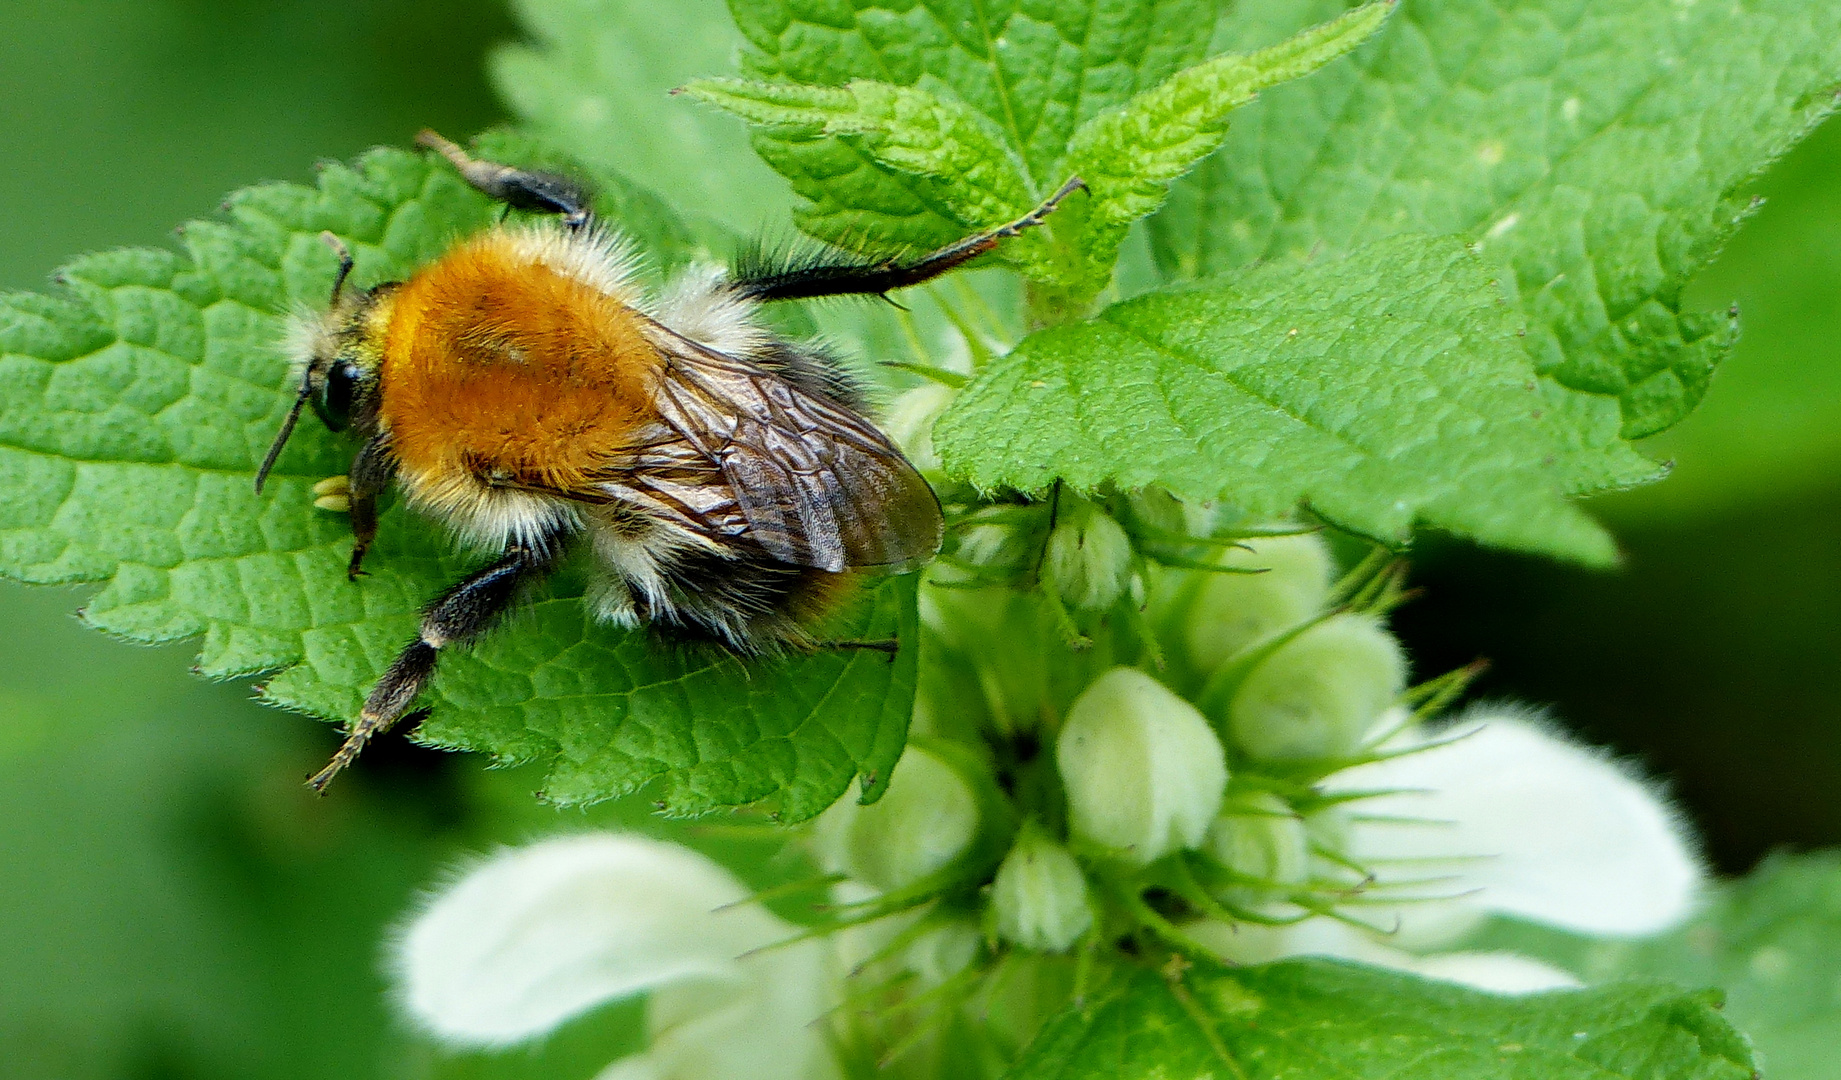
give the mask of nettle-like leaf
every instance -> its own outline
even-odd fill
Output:
[[[64,269],[57,292],[0,297],[0,573],[26,582],[104,582],[84,612],[90,625],[140,642],[202,636],[199,671],[218,678],[286,667],[263,690],[269,702],[337,720],[356,716],[363,694],[415,630],[418,607],[485,557],[456,552],[436,526],[390,506],[361,583],[346,581],[347,520],[312,509],[314,481],[346,470],[354,447],[310,420],[302,423],[259,498],[253,473],[291,398],[292,379],[277,347],[286,310],[325,304],[335,260],[317,234],[330,229],[355,251],[359,284],[402,278],[461,236],[495,221],[500,209],[430,156],[380,149],[351,167],[327,166],[315,188],[275,183],[233,195],[226,220],[187,225],[183,253],[133,249],[86,257]],[[886,782],[904,740],[914,683],[912,648],[896,657],[846,650],[744,665],[587,622],[579,567],[559,575],[526,612],[467,652],[446,656],[429,695],[435,710],[419,737],[436,745],[487,751],[503,762],[549,762],[549,797],[572,802],[606,798],[658,782],[668,809],[685,814],[768,799],[792,820],[817,814],[861,775],[871,796]],[[698,242],[661,201],[611,175],[600,176],[597,209],[632,232],[663,269],[697,254]],[[912,578],[873,587],[829,629],[838,639],[909,637],[914,619]],[[553,164],[529,141],[504,135],[482,142],[483,153],[525,164]]]
[[[1252,101],[1259,92],[1311,73],[1358,46],[1380,27],[1394,7],[1391,2],[1368,4],[1257,52],[1216,57],[1179,72],[1117,108],[1102,113],[1076,131],[1070,142],[1064,168],[1085,181],[1092,194],[1087,228],[1075,239],[1090,279],[1106,283],[1130,224],[1156,211],[1165,200],[1171,184],[1220,147],[1226,133],[1228,113]]]
[[[530,41],[500,45],[489,58],[497,93],[522,123],[592,169],[618,173],[657,192],[670,192],[672,204],[685,214],[715,219],[742,235],[753,231],[764,221],[780,222],[790,201],[787,185],[750,150],[747,133],[730,119],[667,93],[691,78],[729,69],[741,39],[722,0],[674,0],[670,3],[633,4],[627,0],[514,0],[511,6]]]
[[[1530,350],[1539,371],[1578,392],[1616,403],[1625,438],[1665,430],[1696,406],[1737,331],[1729,314],[1684,310],[1682,288],[1746,215],[1742,185],[1833,108],[1841,77],[1841,6],[1826,0],[1742,0],[1693,4],[1678,0],[1540,0],[1504,5],[1462,0],[1412,0],[1369,47],[1311,79],[1273,92],[1241,115],[1220,153],[1176,186],[1172,201],[1150,224],[1156,256],[1167,274],[1183,278],[1288,258],[1323,258],[1398,233],[1460,234],[1495,263],[1530,324]],[[1240,6],[1223,31],[1228,45],[1269,41],[1341,8],[1338,0],[1277,0]]]
[[[1223,0],[934,0],[925,4],[890,0],[729,0],[735,22],[751,46],[741,57],[746,75],[767,81],[837,86],[853,80],[872,80],[952,95],[990,119],[1019,152],[1020,163],[1035,190],[1047,192],[1066,177],[1053,174],[1076,128],[1206,56]],[[763,131],[755,139],[756,149],[811,203],[798,213],[799,225],[814,236],[844,242],[867,234],[918,249],[936,248],[964,234],[968,226],[939,209],[937,182],[880,165],[856,140],[787,138]]]
[[[986,118],[963,103],[915,88],[871,81],[855,81],[841,88],[717,78],[694,80],[684,88],[689,95],[722,108],[754,124],[807,131],[812,138],[858,135],[872,136],[871,153],[883,165],[942,180],[935,189],[940,205],[952,218],[974,228],[1005,223],[1023,216],[1037,201],[1000,131]],[[1017,247],[1031,253],[1019,261],[1026,266],[1042,259],[1040,235],[1025,234],[1009,252],[1014,259]]]
[[[1575,937],[1553,929],[1500,920],[1466,943],[1466,948],[1507,949],[1542,958],[1573,971],[1589,982],[1641,976],[1667,979],[1683,985],[1718,985],[1728,998],[1725,1013],[1752,1038],[1772,1080],[1825,1080],[1834,1074],[1835,1047],[1841,1044],[1841,999],[1834,980],[1841,969],[1841,851],[1798,855],[1774,854],[1744,879],[1722,885],[1695,919],[1669,934],[1638,942],[1604,941]]]
[[[1086,4],[924,5],[896,14],[865,3],[850,13],[848,30],[835,22],[840,12],[803,5],[737,1],[735,15],[760,52],[749,57],[749,68],[775,82],[705,81],[691,84],[692,92],[766,129],[756,146],[811,204],[798,215],[802,228],[831,242],[858,247],[867,235],[928,247],[1014,219],[1072,174],[1088,179],[1091,201],[1075,200],[1049,227],[1071,257],[1045,260],[1038,251],[1010,255],[1026,274],[1083,300],[1107,285],[1128,224],[1156,209],[1170,182],[1219,146],[1228,113],[1266,87],[1307,74],[1356,46],[1384,21],[1392,2],[1373,3],[1270,48],[1181,67],[1170,59],[1199,60],[1215,19],[1212,5],[1096,0]],[[979,162],[969,187],[998,197],[966,199],[969,162]]]
[[[1756,1075],[1748,1043],[1720,1016],[1717,997],[1649,981],[1511,998],[1352,965],[1320,961],[1295,961],[1231,971],[1192,969],[1175,982],[1148,971],[1126,980],[1099,999],[1051,1020],[1006,1076],[1009,1080],[1123,1080],[1200,1076],[1246,1080],[1342,1080],[1349,1077],[1411,1077],[1415,1080],[1616,1080],[1750,1080]]]
[[[1226,499],[1255,516],[1280,513],[1301,500],[1333,523],[1392,544],[1406,539],[1416,518],[1495,545],[1603,563],[1615,557],[1609,536],[1563,495],[1586,479],[1654,470],[1627,448],[1620,455],[1582,446],[1524,359],[1517,315],[1504,303],[1486,265],[1456,241],[1407,237],[1373,244],[1337,261],[1274,264],[1244,274],[1141,296],[1113,306],[1088,322],[1039,331],[979,375],[936,426],[933,438],[944,463],[982,486],[1040,490],[1058,478],[1078,487],[1159,485],[1192,500]]]

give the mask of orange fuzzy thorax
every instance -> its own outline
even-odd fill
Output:
[[[406,478],[443,486],[472,478],[484,483],[537,486],[561,493],[583,489],[588,476],[657,412],[650,403],[649,383],[661,359],[642,331],[643,317],[608,291],[550,267],[510,234],[495,230],[468,241],[413,276],[391,297],[381,368],[381,417]]]

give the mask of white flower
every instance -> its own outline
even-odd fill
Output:
[[[1661,932],[1691,913],[1704,874],[1681,822],[1653,790],[1605,755],[1569,742],[1525,711],[1497,708],[1473,712],[1443,735],[1410,734],[1392,750],[1418,743],[1429,748],[1334,774],[1324,786],[1329,792],[1390,792],[1352,803],[1341,826],[1345,854],[1378,874],[1373,897],[1401,900],[1385,906],[1352,908],[1351,913],[1394,933],[1374,936],[1321,918],[1279,930],[1239,927],[1225,938],[1218,929],[1201,931],[1231,959],[1253,962],[1281,955],[1332,955],[1396,966],[1493,989],[1526,990],[1570,983],[1570,977],[1525,958],[1470,954],[1416,955],[1451,946],[1488,914],[1499,913],[1597,937],[1631,937]]]
[[[1352,960],[1503,994],[1520,994],[1581,986],[1573,975],[1529,957],[1503,952],[1454,952],[1422,957],[1384,943],[1378,936],[1329,918],[1314,918],[1292,926],[1281,927],[1213,922],[1198,923],[1186,928],[1191,938],[1236,963],[1264,963],[1297,956],[1323,956]]]
[[[1251,538],[1223,550],[1216,560],[1221,566],[1254,572],[1242,573],[1199,572],[1178,577],[1183,593],[1172,602],[1184,613],[1178,643],[1196,670],[1210,673],[1256,642],[1302,624],[1320,612],[1328,600],[1335,564],[1326,542],[1315,533],[1302,535]]]
[[[1229,732],[1236,743],[1254,758],[1272,761],[1341,758],[1356,753],[1388,707],[1398,699],[1405,685],[1406,661],[1398,641],[1372,617],[1344,613],[1318,623],[1276,649],[1246,676],[1229,706]]]
[[[1250,792],[1230,798],[1210,829],[1203,848],[1222,866],[1242,875],[1278,885],[1298,885],[1307,879],[1309,859],[1309,839],[1306,825],[1284,800],[1268,792]]]
[[[1110,608],[1124,592],[1133,562],[1133,543],[1118,521],[1088,500],[1066,496],[1055,527],[1047,539],[1043,562],[1043,573],[1066,603],[1077,609],[1096,611]]]
[[[991,887],[991,901],[997,931],[1000,937],[1026,949],[1054,953],[1065,952],[1091,928],[1095,917],[1085,876],[1075,857],[1031,821],[1021,828],[1017,841],[1000,866]]]
[[[1221,807],[1227,778],[1224,751],[1217,736],[1196,708],[1138,669],[1117,666],[1095,680],[1070,707],[1056,746],[1056,759],[1066,791],[1071,831],[1082,839],[1113,850],[1120,857],[1143,866],[1177,849],[1198,847]]]
[[[977,804],[969,783],[946,760],[921,745],[910,744],[903,752],[889,786],[880,800],[865,807],[849,797],[841,800],[821,815],[815,831],[816,853],[828,871],[839,872],[885,893],[915,883],[951,864],[968,849],[976,837],[980,824]]]
[[[816,1020],[831,1006],[833,980],[821,945],[810,942],[743,955],[792,937],[797,930],[753,902],[743,885],[706,857],[676,845],[629,835],[583,834],[504,851],[487,859],[433,897],[395,945],[393,963],[403,1005],[413,1020],[432,1035],[456,1046],[495,1047],[535,1039],[599,1004],[648,992],[649,1049],[642,1055],[616,1063],[604,1076],[661,1080],[727,1080],[732,1077],[795,1080],[832,1075],[833,1063]]]

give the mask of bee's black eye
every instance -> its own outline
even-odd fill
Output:
[[[362,374],[356,366],[348,362],[338,361],[331,366],[319,391],[314,397],[313,402],[317,413],[330,430],[341,431],[349,424],[353,405]]]

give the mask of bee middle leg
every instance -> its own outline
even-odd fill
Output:
[[[570,229],[584,229],[592,219],[589,196],[582,186],[569,178],[546,172],[524,170],[471,157],[461,147],[431,130],[424,129],[416,136],[416,142],[448,159],[465,180],[478,190],[516,209],[558,214]]]
[[[730,285],[742,296],[761,302],[803,299],[852,294],[881,295],[895,289],[918,285],[938,277],[995,248],[1002,241],[1043,223],[1059,204],[1073,192],[1087,187],[1079,177],[1072,177],[1033,210],[1015,220],[988,231],[970,236],[916,259],[871,261],[841,257],[834,262],[788,267],[765,266],[736,276]]]
[[[367,743],[401,719],[432,677],[440,651],[451,645],[469,645],[496,622],[526,587],[550,573],[561,555],[560,538],[544,538],[534,542],[513,544],[500,559],[457,583],[425,608],[419,638],[404,648],[369,693],[358,719],[327,766],[308,780],[309,786],[321,792],[336,775],[357,758]]]

